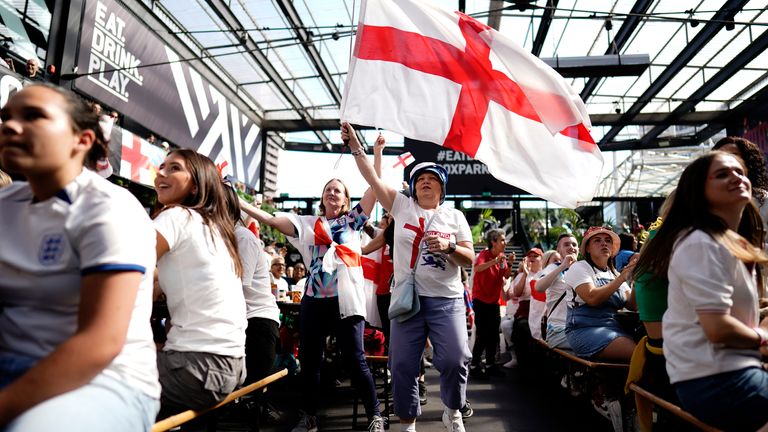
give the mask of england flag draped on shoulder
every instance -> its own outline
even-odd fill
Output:
[[[365,0],[362,6],[356,41],[341,108],[341,119],[356,124],[384,128],[414,139],[433,142],[468,155],[485,163],[496,178],[548,200],[572,208],[592,199],[601,175],[603,159],[589,132],[591,125],[583,102],[564,79],[539,59],[523,50],[502,34],[466,15],[441,8],[425,0]]]

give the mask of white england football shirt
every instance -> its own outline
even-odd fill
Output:
[[[127,190],[112,184],[89,170],[84,171],[55,196],[41,202],[35,202],[28,183],[20,182],[0,190],[0,303],[0,350],[36,358],[44,358],[76,331],[82,276],[96,272],[113,271],[138,271],[144,275],[135,301],[124,347],[120,353],[103,372],[155,398],[160,396],[155,348],[149,323],[152,306],[152,273],[155,266],[155,234],[151,221],[141,205]]]

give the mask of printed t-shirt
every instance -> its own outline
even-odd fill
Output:
[[[395,224],[395,240],[394,273],[396,282],[409,276],[414,265],[419,247],[423,247],[416,270],[416,288],[419,295],[429,297],[463,298],[464,288],[460,278],[460,268],[448,260],[447,256],[441,253],[430,253],[422,239],[425,234],[433,234],[457,243],[462,242],[471,242],[472,238],[469,226],[463,213],[453,208],[441,207],[437,210],[427,210],[422,208],[412,199],[397,192],[391,211]],[[438,213],[425,233],[425,229],[430,219],[437,211]]]

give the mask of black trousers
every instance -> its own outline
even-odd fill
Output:
[[[279,324],[271,319],[253,317],[249,319],[246,331],[246,356],[245,360],[247,372],[246,385],[260,380],[269,375],[274,367],[279,337]],[[251,402],[256,409],[250,412],[249,419],[251,430],[258,432],[262,399],[262,391],[252,392]]]
[[[477,299],[473,301],[473,309],[475,313],[475,322],[476,336],[472,352],[472,366],[479,366],[481,363],[481,358],[484,351],[485,353],[486,363],[489,367],[494,364],[496,356],[499,341],[500,309],[498,302],[493,304],[485,303]]]

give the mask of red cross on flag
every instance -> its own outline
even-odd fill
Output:
[[[417,140],[429,141],[466,154],[485,163],[490,173],[500,180],[548,200],[569,207],[591,200],[601,176],[603,162],[601,154],[589,133],[590,124],[585,105],[566,81],[542,61],[519,47],[504,35],[466,15],[441,8],[426,0],[365,0],[362,6],[356,41],[341,108],[341,119],[350,123],[387,129]]]
[[[391,167],[394,169],[402,168],[403,169],[415,161],[415,159],[410,152],[407,152],[397,156],[395,164]]]

